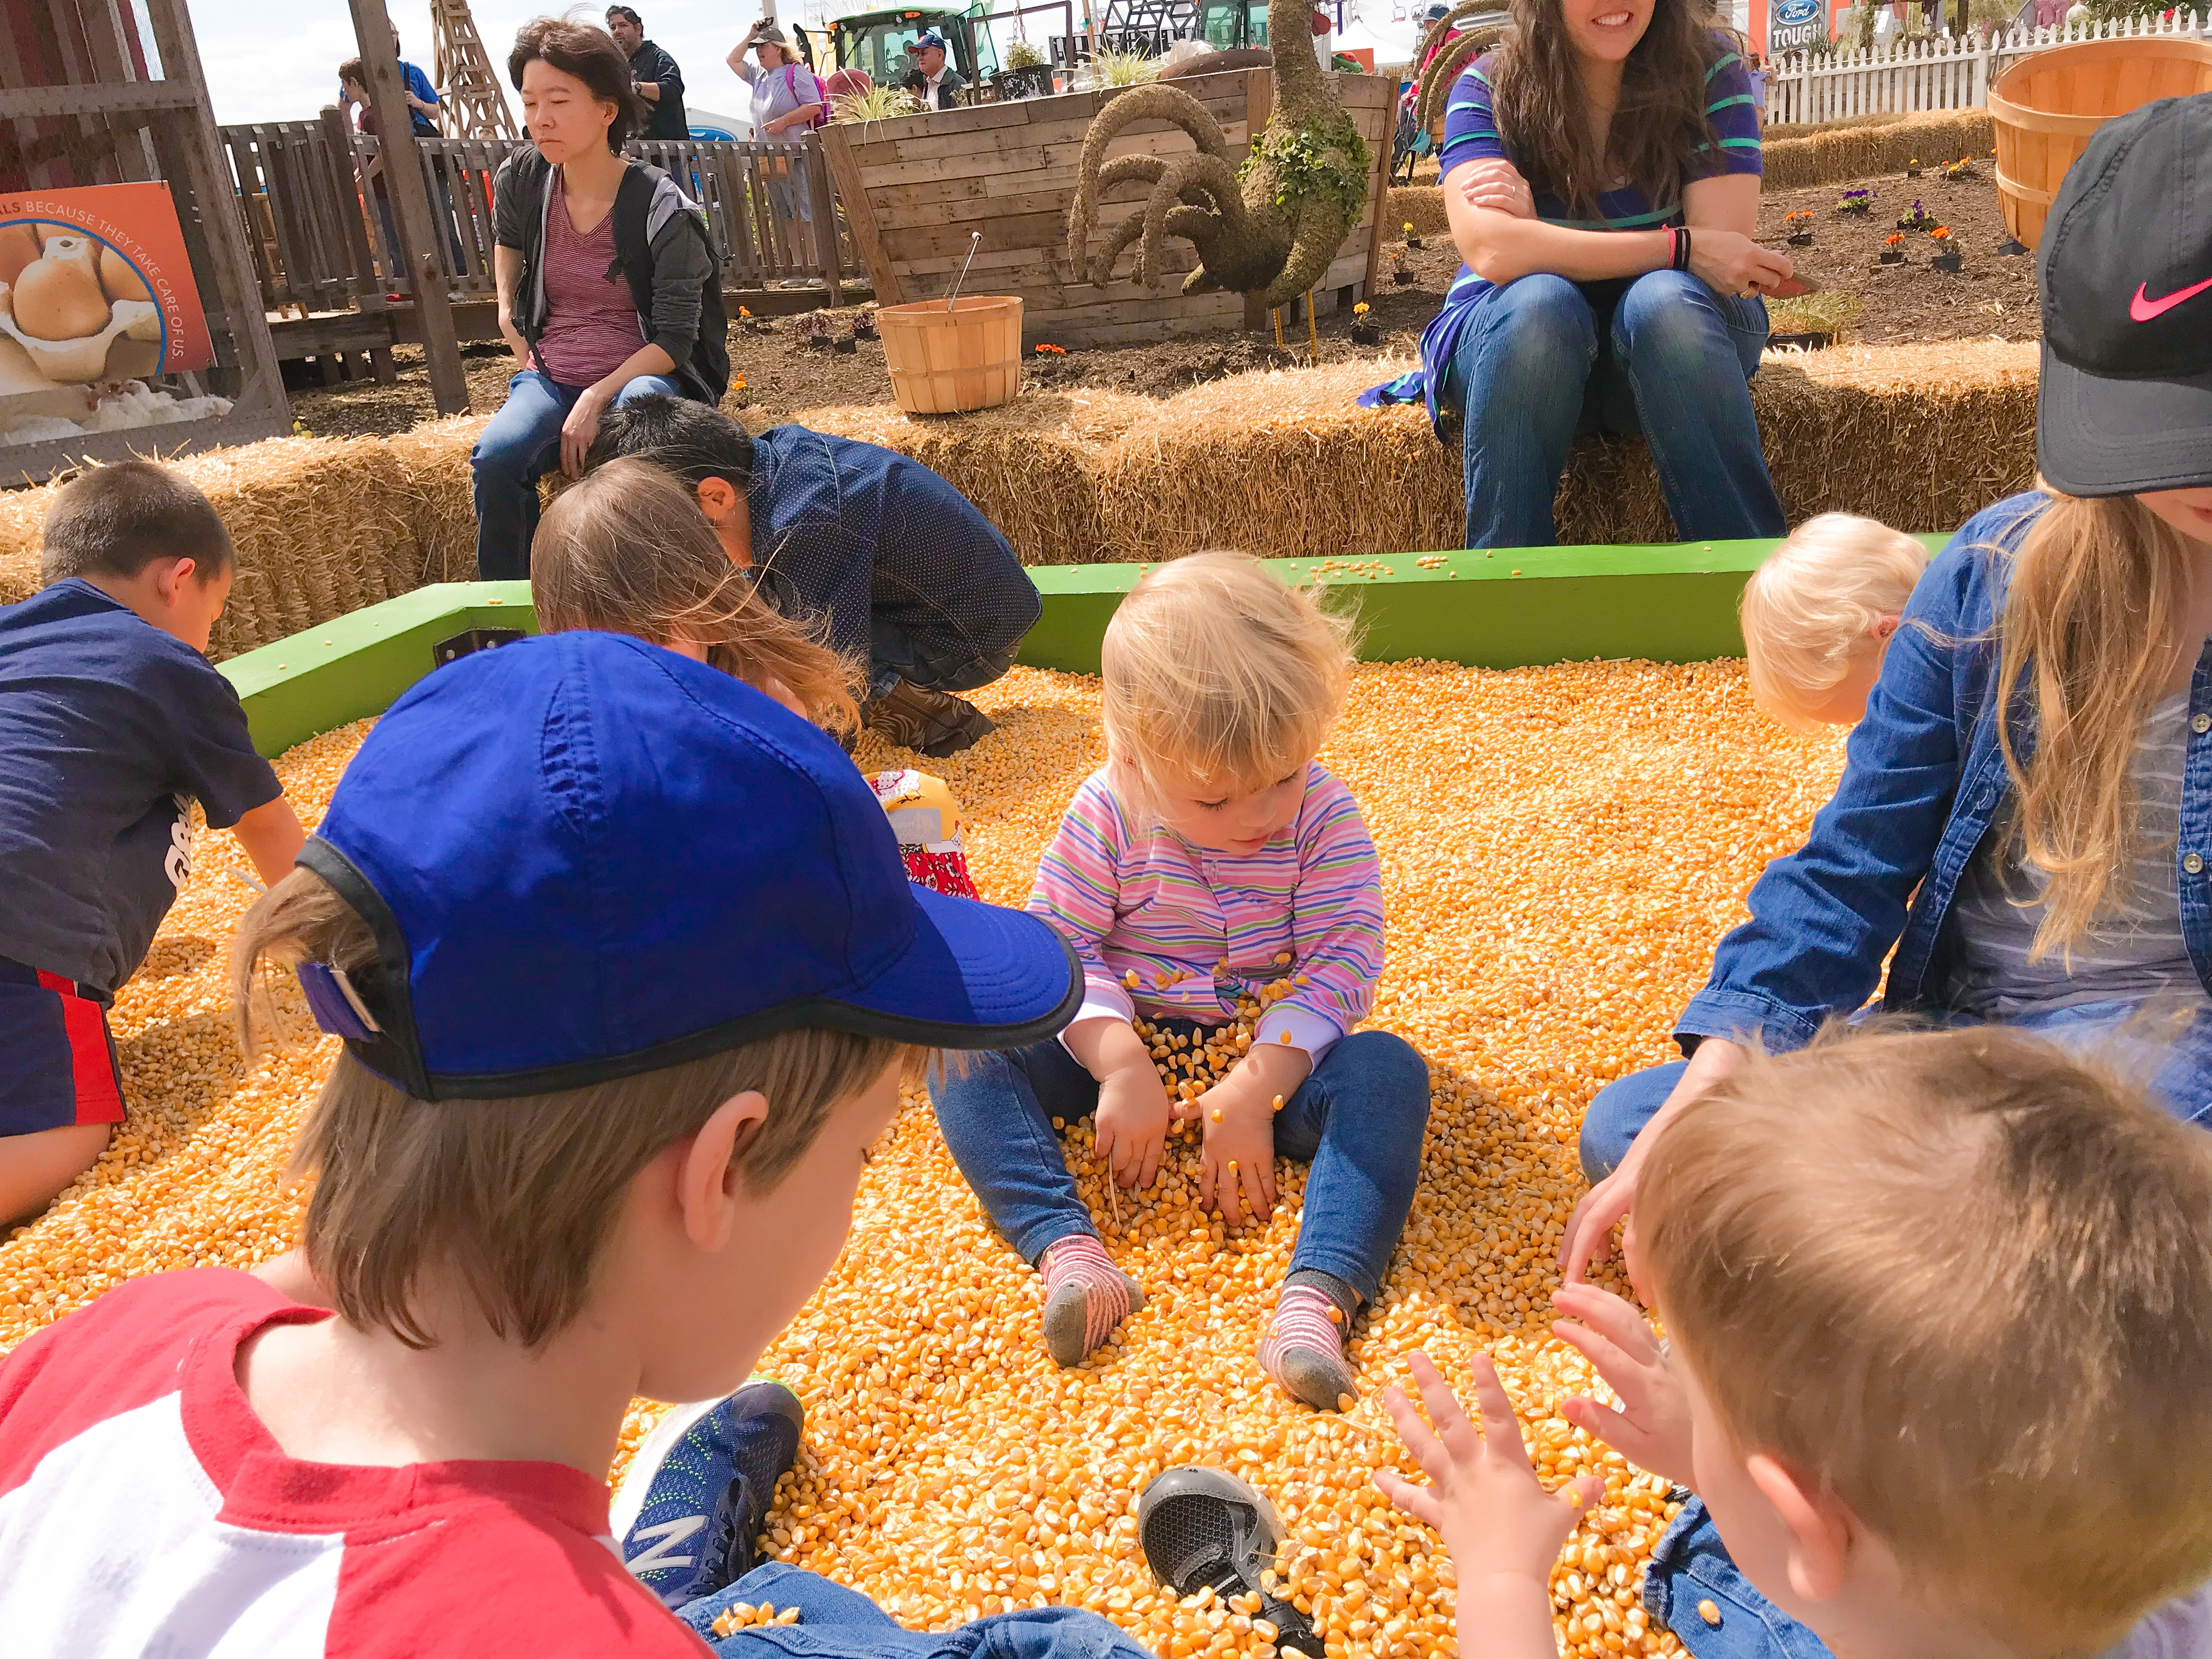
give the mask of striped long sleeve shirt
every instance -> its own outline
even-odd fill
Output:
[[[1344,783],[1312,762],[1297,817],[1257,854],[1242,856],[1196,847],[1164,826],[1135,823],[1100,771],[1080,785],[1043,860],[1027,908],[1057,927],[1073,945],[1085,969],[1085,1002],[1074,1018],[1162,1016],[1218,1025],[1234,1018],[1238,1000],[1284,977],[1304,981],[1267,1009],[1254,1040],[1303,1048],[1315,1063],[1369,1011],[1384,960],[1379,864],[1361,812]]]

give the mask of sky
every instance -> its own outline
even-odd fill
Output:
[[[357,52],[346,0],[295,0],[279,6],[266,0],[187,0],[217,124],[313,118],[325,104],[336,101],[335,66]],[[725,63],[726,53],[760,13],[759,0],[631,0],[645,23],[647,35],[674,55],[685,76],[687,106],[744,116],[750,100]],[[558,0],[471,0],[477,32],[502,79],[504,54],[517,28],[529,18],[558,7]],[[433,72],[428,0],[387,0],[387,9],[402,31],[404,55]],[[779,0],[777,14],[787,22],[805,15],[798,0]],[[520,121],[520,101],[508,87],[508,104]],[[594,21],[605,12],[601,3],[589,9]]]

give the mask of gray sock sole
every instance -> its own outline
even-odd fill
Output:
[[[1326,1353],[1299,1345],[1285,1349],[1279,1358],[1279,1381],[1291,1395],[1316,1410],[1337,1411],[1342,1396],[1359,1397],[1353,1370],[1344,1356]]]
[[[1087,1323],[1085,1291],[1082,1285],[1070,1284],[1064,1285],[1048,1299],[1042,1316],[1042,1328],[1048,1351],[1057,1364],[1065,1368],[1080,1364],[1091,1351],[1084,1346]],[[1131,1291],[1131,1315],[1145,1307],[1145,1295],[1135,1281],[1121,1274]]]

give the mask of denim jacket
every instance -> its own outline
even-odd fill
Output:
[[[1887,1011],[1940,1011],[1955,954],[1958,930],[1946,926],[1961,875],[2013,792],[1998,742],[1991,697],[1998,664],[1994,628],[2010,559],[2049,498],[2033,491],[1990,506],[1963,526],[1917,585],[1863,719],[1848,738],[1844,775],[1799,851],[1770,863],[1747,898],[1752,918],[1722,939],[1709,981],[1678,1019],[1675,1036],[1686,1053],[1704,1036],[1759,1036],[1771,1052],[1804,1047],[1829,1017],[1860,1009],[1880,984],[1883,962],[1895,945],[1881,1006]],[[2182,933],[2200,981],[2212,989],[2212,643],[2198,657],[2190,690],[2192,734],[2185,765],[2178,858]],[[2015,713],[2014,732],[2027,733],[2027,720]]]

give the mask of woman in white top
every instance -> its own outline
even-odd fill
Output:
[[[727,56],[727,65],[751,90],[751,118],[755,137],[795,143],[804,141],[825,112],[826,96],[812,70],[793,52],[787,36],[774,21],[762,18]],[[809,229],[794,236],[804,258],[811,241],[811,195],[805,179],[791,169],[791,164],[763,161],[762,169],[774,217],[783,224],[807,224]],[[757,64],[746,62],[750,52]]]

